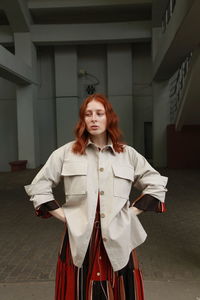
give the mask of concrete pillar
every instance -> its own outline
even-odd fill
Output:
[[[120,126],[123,132],[125,141],[128,145],[133,145],[133,92],[132,83],[133,85],[132,76],[132,49],[131,44],[117,44],[113,45],[108,45],[107,50],[107,71],[108,93],[108,97],[120,119]]]
[[[77,52],[75,46],[56,46],[55,49],[55,71],[56,93],[56,105],[57,127],[57,146],[60,146],[74,139],[73,131],[77,121],[78,117],[78,87],[77,80],[78,82],[77,61]]]
[[[169,81],[164,81],[162,82],[153,82],[153,163],[155,167],[166,167],[167,161],[167,155],[166,134],[167,126],[170,122],[170,114],[169,91]]]
[[[162,81],[158,82],[154,81],[152,84],[153,90],[153,163],[155,167],[166,167],[167,163],[167,146],[166,142],[167,130],[167,126],[170,122],[170,109],[169,86],[169,80],[165,80],[167,81]],[[152,28],[152,56],[153,64],[155,64],[156,57],[160,47],[161,28]]]
[[[149,131],[147,134],[147,127],[145,127],[145,123],[152,123],[153,114],[152,111],[152,85],[151,87],[152,74],[151,47],[150,43],[137,43],[133,45],[133,107],[134,113],[133,124],[134,132],[133,130],[134,140],[134,148],[138,151],[143,155],[147,155],[146,158],[151,159],[151,152],[152,136],[150,126],[148,127]]]
[[[23,86],[19,84],[16,88],[17,110],[17,118],[18,140],[18,159],[23,160],[28,160],[28,167],[33,168],[39,165],[39,143],[38,132],[37,109],[37,98],[38,86],[34,84]],[[26,64],[32,67],[34,73],[36,74],[37,60],[36,53],[36,49],[33,43],[32,44],[30,33],[14,33],[15,45],[15,55],[21,59],[23,59]]]

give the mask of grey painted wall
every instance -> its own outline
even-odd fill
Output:
[[[119,117],[120,123],[120,127],[122,131],[124,137],[124,141],[129,145],[133,145],[133,113],[132,76],[132,51],[131,44],[114,44],[112,45],[108,45],[107,52],[107,58],[108,96],[112,104],[114,109]]]
[[[15,89],[15,85],[4,79],[0,78],[0,140],[1,138],[0,145],[0,171],[9,171],[10,169],[9,162],[17,159],[18,155],[17,138],[17,121],[16,110]]]
[[[152,97],[151,74],[152,74],[151,55],[151,47],[149,43],[146,44],[134,44],[133,47],[133,106],[134,114],[133,112],[134,126],[134,135],[133,133],[134,138],[133,142],[134,146],[140,153],[144,155],[145,151],[144,144],[144,122],[153,122]]]
[[[80,45],[82,46],[78,46],[77,50],[78,62],[78,72],[82,69],[93,75],[99,80],[99,84],[97,85],[96,86],[96,92],[106,94],[107,92],[107,73],[106,50],[106,46],[104,45]],[[89,76],[78,76],[78,94],[80,101],[81,102],[87,95],[87,90],[86,92],[87,85],[92,83],[96,81]]]
[[[38,73],[40,84],[38,92],[38,109],[39,131],[39,136],[40,158],[40,164],[44,164],[51,152],[55,149],[57,145],[56,128],[56,119],[55,90],[54,67],[54,49],[50,47],[40,47],[37,52],[38,52]]]
[[[75,126],[78,116],[78,107],[77,84],[78,77],[77,68],[77,47],[69,45],[70,46],[59,46],[55,47],[54,53],[55,59],[55,72],[56,94],[56,111],[57,141],[57,146],[61,146],[66,143],[74,139],[73,130]]]
[[[152,121],[152,91],[150,83],[151,73],[151,56],[149,44],[130,44],[116,45],[98,45],[66,46],[62,46],[62,51],[52,47],[39,47],[37,50],[38,61],[37,66],[40,83],[37,102],[39,129],[39,146],[40,158],[39,163],[44,164],[51,152],[59,146],[73,139],[73,131],[78,115],[78,108],[83,99],[86,95],[85,89],[86,85],[90,83],[89,79],[78,76],[79,70],[83,69],[95,76],[99,79],[100,84],[96,86],[96,92],[108,94],[110,100],[113,104],[115,111],[119,114],[121,127],[125,135],[126,142],[132,145],[140,152],[144,155],[144,122],[148,121]],[[0,78],[0,132],[1,136],[0,159],[1,170],[6,171],[10,170],[8,162],[18,158],[17,135],[16,98],[14,85]],[[70,61],[70,68],[68,62]]]

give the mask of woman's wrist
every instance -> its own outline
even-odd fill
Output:
[[[136,215],[138,215],[142,213],[144,211],[142,210],[141,210],[133,206],[130,207],[131,209],[135,214]]]
[[[51,215],[63,222],[66,223],[66,219],[62,208],[60,208],[50,211],[49,212]]]

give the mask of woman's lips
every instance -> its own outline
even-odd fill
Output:
[[[95,126],[91,126],[91,129],[96,130],[94,129],[98,129],[98,126],[94,125]]]

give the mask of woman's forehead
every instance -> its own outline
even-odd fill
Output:
[[[95,100],[93,100],[87,104],[86,109],[87,110],[103,110],[105,111],[104,105],[100,102]]]

